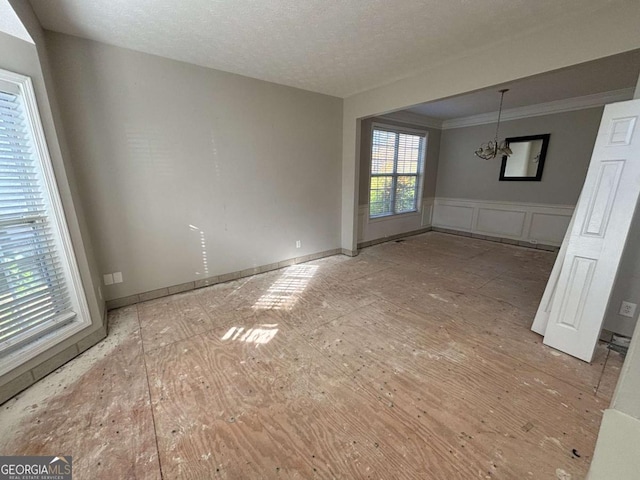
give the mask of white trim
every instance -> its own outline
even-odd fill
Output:
[[[432,225],[433,213],[434,204],[435,198],[433,197],[429,197],[427,198],[423,198],[422,205],[422,210],[421,227],[428,227]]]
[[[506,207],[519,207],[526,206],[535,208],[556,210],[558,209],[562,210],[569,209],[573,210],[574,205],[558,204],[535,203],[529,202],[517,202],[497,200],[481,200],[447,197],[435,197],[435,203],[452,202],[459,202],[473,205],[481,203],[482,204],[492,205]]]
[[[406,110],[386,114],[376,117],[377,118],[384,119],[421,126],[429,128],[442,129],[443,121],[441,120]]]
[[[19,349],[12,351],[8,354],[2,357],[2,365],[0,368],[0,376],[12,370],[61,343],[66,339],[87,328],[87,325],[80,320],[69,323],[54,331],[45,334],[40,338],[31,343],[26,345]]]
[[[507,121],[538,116],[554,114],[603,106],[607,104],[633,99],[634,87],[617,90],[538,104],[504,110],[502,112],[501,121]],[[466,127],[484,124],[497,123],[498,111],[488,113],[469,116],[446,120],[440,123],[443,130]]]
[[[26,345],[2,357],[2,364],[0,368],[0,376],[8,372],[84,329],[91,326],[91,320],[85,294],[67,225],[64,211],[58,189],[40,115],[32,82],[29,77],[0,69],[0,78],[18,87],[23,101],[26,119],[31,128],[34,148],[42,169],[45,191],[52,214],[50,219],[58,240],[60,258],[65,268],[70,295],[76,316],[69,324]]]
[[[468,232],[474,234],[510,239],[535,244],[539,243],[555,246],[560,246],[574,209],[571,205],[546,204],[484,200],[476,200],[453,198],[436,197],[434,203],[432,226],[453,229]]]
[[[382,222],[391,221],[404,218],[421,216],[420,206],[417,210],[395,214],[384,215],[375,217],[370,217],[367,215],[367,223],[377,223]],[[369,205],[366,205],[367,209],[368,214],[368,209]]]

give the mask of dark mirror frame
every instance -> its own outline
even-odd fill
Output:
[[[543,141],[536,175],[527,177],[505,177],[506,166],[508,157],[506,155],[502,157],[502,163],[500,173],[499,181],[541,181],[543,170],[545,160],[549,142],[550,134],[542,134],[538,135],[505,138],[506,144],[539,140]]]

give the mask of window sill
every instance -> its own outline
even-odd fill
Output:
[[[68,339],[74,335],[91,326],[91,321],[77,317],[62,327],[51,331],[36,339],[6,354],[1,356],[0,377],[27,363],[34,358]]]
[[[368,223],[376,223],[386,221],[396,220],[406,218],[410,218],[420,216],[421,214],[420,210],[414,210],[416,211],[407,212],[399,214],[393,214],[389,215],[372,217],[368,216]]]

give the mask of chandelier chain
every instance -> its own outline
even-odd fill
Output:
[[[503,105],[504,94],[509,90],[507,89],[502,89],[504,90],[500,90],[501,96],[501,98],[499,108],[498,116],[496,128],[495,139],[496,145],[498,142],[499,134],[499,130],[501,118],[501,114]]]
[[[509,89],[503,89],[498,91],[501,95],[497,121],[494,140],[484,144],[481,144],[479,148],[474,152],[477,157],[486,160],[490,160],[494,158],[499,154],[502,154],[509,157],[512,153],[506,141],[499,143],[499,131],[504,98],[504,95]]]

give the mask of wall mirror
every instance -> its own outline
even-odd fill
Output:
[[[499,180],[502,181],[539,181],[541,180],[550,134],[506,138],[506,142],[513,153],[509,156],[503,156]]]

